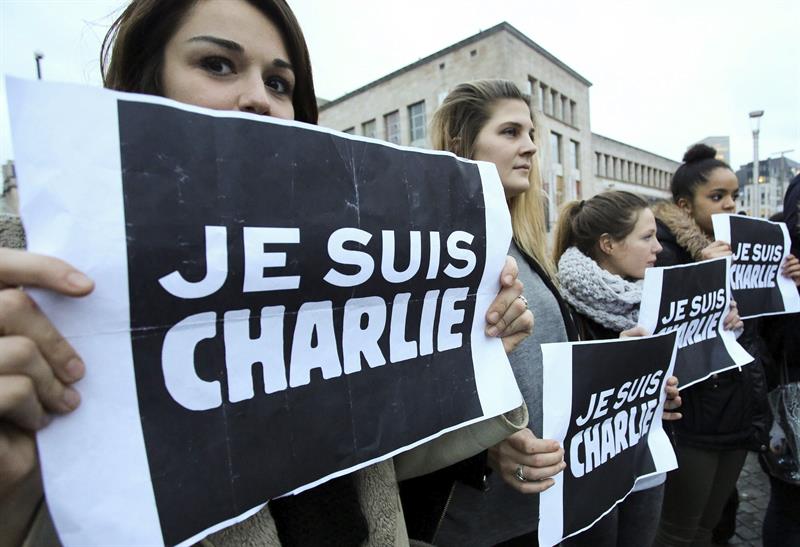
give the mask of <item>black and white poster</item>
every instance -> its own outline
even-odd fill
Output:
[[[97,289],[86,299],[67,299],[40,292],[33,296],[87,362],[87,377],[77,385],[84,399],[79,410],[44,429],[38,438],[49,507],[64,545],[131,544],[188,544],[254,513],[273,497],[299,491],[389,457],[450,431],[518,407],[522,401],[499,339],[486,338],[484,316],[495,295],[511,233],[507,207],[494,166],[458,159],[450,154],[409,149],[307,125],[239,113],[210,111],[161,99],[83,87],[8,80],[23,219],[31,251],[63,258],[95,279]]]
[[[704,380],[713,374],[751,362],[752,358],[737,341],[733,331],[723,330],[724,320],[729,311],[730,301],[729,278],[730,256],[692,264],[646,269],[639,315],[639,325],[649,332],[656,334],[673,331],[677,333],[677,352],[675,374],[679,380],[681,389]]]
[[[777,314],[794,313],[800,311],[800,296],[794,282],[781,274],[782,265],[791,251],[791,240],[785,224],[758,218],[726,214],[717,214],[712,216],[715,239],[727,242],[731,245],[733,256],[731,267],[731,282],[732,298],[736,301],[740,315],[743,319]]]
[[[662,426],[665,380],[671,376],[675,359],[677,334],[673,332],[650,337],[576,343],[543,344],[543,438],[558,440],[564,448],[566,469],[557,475],[553,486],[541,494],[539,523],[539,544],[547,547],[558,544],[561,540],[589,528],[629,494],[638,478],[665,472],[677,467],[674,451]]]

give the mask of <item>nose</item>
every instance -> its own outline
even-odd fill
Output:
[[[735,211],[736,207],[736,203],[733,197],[731,196],[726,196],[723,206],[726,211]]]
[[[537,146],[529,135],[525,135],[521,144],[520,153],[521,156],[528,157],[532,156],[537,150]]]
[[[239,92],[237,108],[239,111],[252,113],[262,115],[271,115],[271,105],[269,93],[264,83],[260,73],[247,74],[249,75],[242,79]]]
[[[656,255],[660,253],[663,249],[662,245],[658,241],[656,238],[654,252]]]

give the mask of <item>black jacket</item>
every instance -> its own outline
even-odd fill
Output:
[[[673,437],[678,444],[716,450],[725,450],[743,448],[761,451],[767,449],[768,411],[766,400],[766,381],[760,355],[765,351],[763,339],[758,335],[758,320],[748,320],[745,324],[745,330],[738,342],[755,358],[755,362],[744,366],[742,370],[734,369],[721,373],[681,391],[683,419],[670,423]],[[688,216],[675,205],[662,203],[654,207],[657,223],[657,237],[663,248],[657,259],[656,267],[691,263],[702,259],[700,252],[702,248],[711,242]]]
[[[620,332],[616,331],[598,323],[584,314],[582,314],[573,308],[572,311],[574,320],[581,340],[591,341],[592,340],[602,340],[615,339],[619,337]]]

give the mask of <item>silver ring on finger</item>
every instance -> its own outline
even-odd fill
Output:
[[[514,474],[515,477],[521,482],[528,482],[528,480],[524,475],[524,465],[520,464],[521,465],[518,465]]]
[[[528,302],[528,301],[524,295],[520,294],[517,298],[521,300],[523,303],[526,309],[529,307]]]

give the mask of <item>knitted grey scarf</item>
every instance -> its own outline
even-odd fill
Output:
[[[575,247],[570,247],[561,257],[558,264],[558,277],[561,292],[565,300],[579,312],[600,324],[615,331],[621,331],[634,327],[637,323],[642,291],[642,281],[630,282],[601,268],[594,260],[584,254]]]

